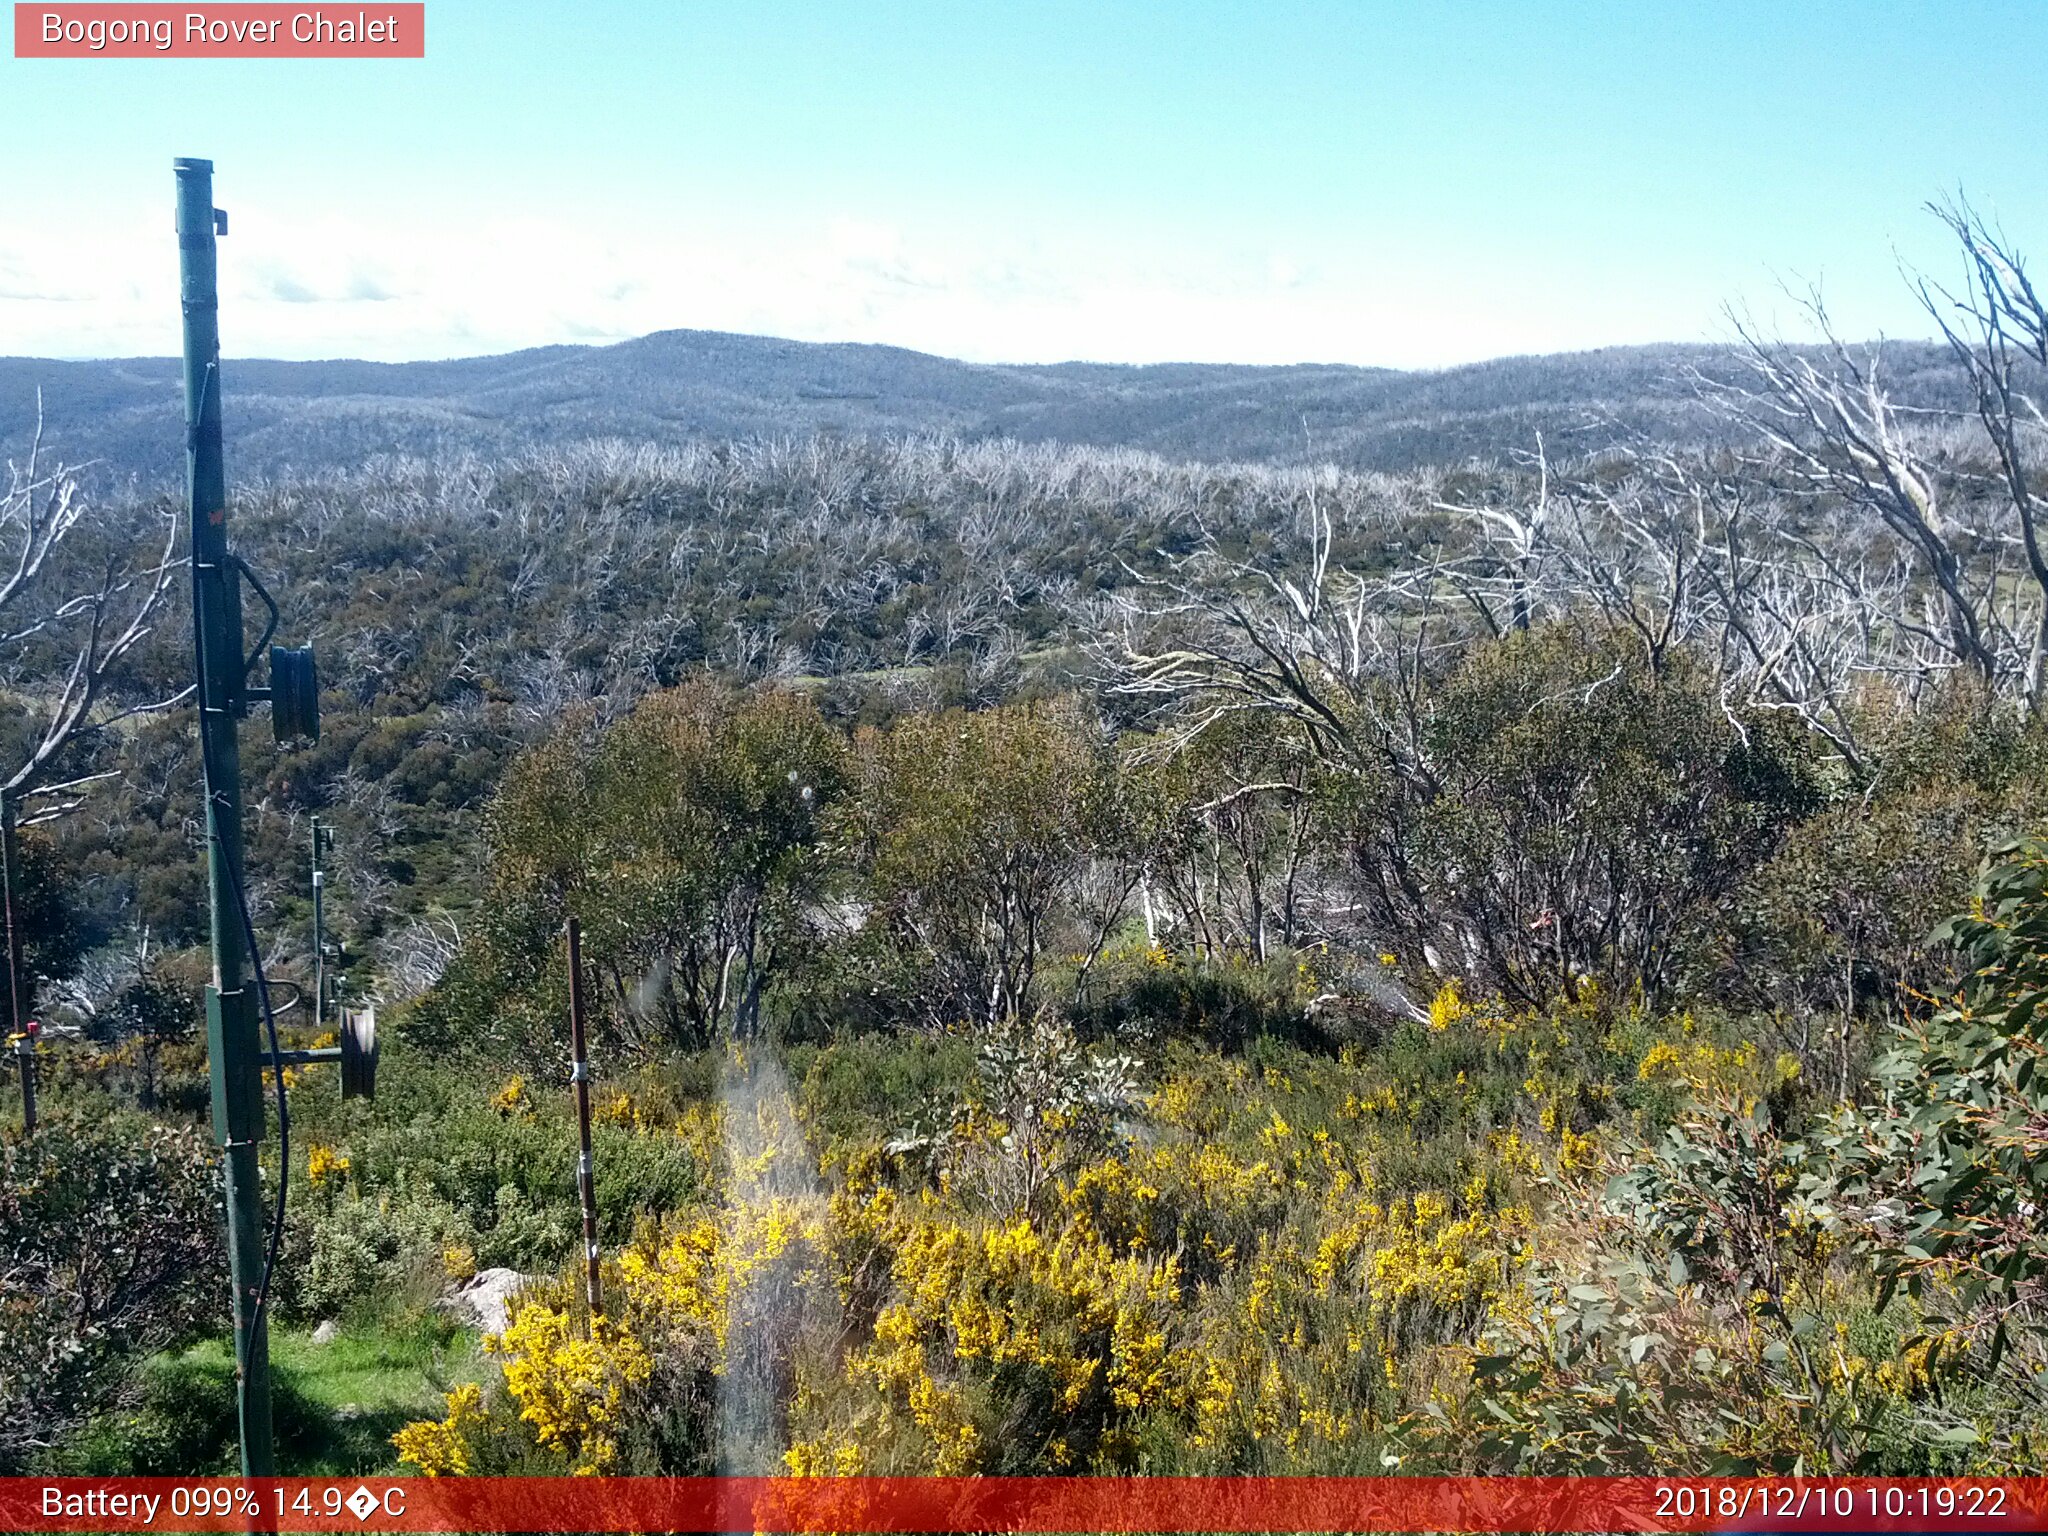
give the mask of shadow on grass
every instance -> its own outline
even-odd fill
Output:
[[[428,1323],[396,1334],[354,1330],[326,1344],[314,1344],[306,1333],[283,1333],[272,1340],[272,1418],[279,1472],[285,1475],[356,1475],[397,1469],[390,1436],[410,1421],[443,1413],[443,1394],[454,1381],[473,1378],[478,1364],[468,1337]],[[66,1469],[102,1475],[232,1475],[240,1468],[232,1354],[222,1341],[209,1341],[178,1354],[160,1356],[145,1366],[135,1406],[102,1418],[65,1455]]]

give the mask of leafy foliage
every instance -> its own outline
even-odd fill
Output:
[[[559,1017],[563,974],[544,938],[566,914],[578,916],[610,1031],[621,1039],[655,1036],[685,1047],[706,1044],[720,1027],[756,1028],[763,992],[814,935],[826,867],[820,847],[820,818],[846,778],[844,744],[802,696],[771,691],[737,694],[707,681],[655,697],[627,719],[596,735],[570,727],[520,761],[494,805],[490,825],[495,900],[480,948],[446,990],[442,1011],[492,1038],[507,1027],[498,1016],[509,981],[535,987],[514,1004],[513,1027],[527,1029],[527,1049],[541,1052],[545,1017]]]
[[[47,1451],[124,1390],[135,1367],[153,1351],[183,1340],[207,1323],[226,1285],[220,1207],[211,1151],[198,1134],[131,1115],[50,1115],[32,1138],[13,1133],[0,1140],[0,1468],[18,1472],[33,1453]]]
[[[1842,1163],[1833,1188],[1885,1236],[1878,1263],[1886,1296],[1896,1287],[1988,1338],[1994,1364],[2016,1331],[2040,1334],[2048,1285],[2048,1247],[2040,1217],[2048,1197],[2048,1086],[2040,1071],[2048,985],[2048,842],[2034,836],[2001,844],[1978,883],[1971,911],[1945,922],[1938,936],[1955,944],[1970,970],[1958,995],[1912,1027],[1874,1071],[1882,1099],[1872,1112],[1849,1118],[1831,1141]]]
[[[1117,787],[1112,760],[1083,712],[1069,705],[1015,705],[981,712],[909,717],[888,731],[864,730],[855,741],[862,786],[845,831],[866,884],[878,938],[907,967],[924,1013],[934,1022],[990,1025],[1021,1014],[1061,920],[1081,916],[1084,878],[1098,858],[1117,852]],[[1120,907],[1127,881],[1095,923],[1095,946]]]
[[[1438,972],[1466,976],[1530,1005],[1589,980],[1666,993],[1686,952],[1711,930],[1730,885],[1821,801],[1807,742],[1768,716],[1737,722],[1724,714],[1710,677],[1680,652],[1654,667],[1637,648],[1583,640],[1561,625],[1475,649],[1415,700],[1389,700],[1374,727],[1382,746],[1357,774],[1351,854],[1371,924],[1404,958]]]

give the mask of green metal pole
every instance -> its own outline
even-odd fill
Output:
[[[326,989],[324,966],[323,872],[320,866],[320,824],[316,816],[312,821],[312,905],[314,988],[314,1022],[316,1035],[324,1024]]]
[[[328,997],[328,983],[326,971],[326,947],[324,935],[324,872],[321,861],[327,831],[317,816],[311,819],[312,867],[313,947],[315,989],[314,1018],[316,1033],[324,1031],[325,1008]]]
[[[212,162],[182,158],[175,161],[182,297],[189,509],[199,721],[204,769],[214,979],[206,995],[214,1130],[223,1155],[243,1475],[275,1474],[266,1324],[257,1307],[264,1266],[264,1216],[258,1151],[265,1129],[257,1000],[246,976],[246,943],[237,894],[243,872],[237,721],[245,711],[239,576],[228,549],[221,417],[215,235],[225,226],[212,203]]]

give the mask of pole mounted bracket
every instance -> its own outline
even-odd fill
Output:
[[[341,1095],[343,1099],[374,1098],[375,1079],[380,1051],[374,1007],[359,1010],[343,1008],[336,1046],[283,1050],[265,1054],[265,1061],[275,1069],[293,1066],[339,1064],[341,1071]]]
[[[244,703],[268,701],[271,705],[274,737],[281,744],[303,738],[317,743],[320,732],[317,667],[312,647],[289,647],[269,644],[279,627],[280,609],[251,567],[238,556],[230,556],[235,570],[263,604],[268,614],[263,632],[241,666],[245,681],[267,645],[269,650],[270,686],[266,688],[241,687],[238,694]]]

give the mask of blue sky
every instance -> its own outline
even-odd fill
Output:
[[[1960,184],[2026,248],[2048,250],[2048,123],[2021,66],[2048,53],[2048,3],[1925,3],[1223,3],[995,3],[430,0],[424,61],[0,60],[0,352],[92,357],[176,350],[175,249],[168,226],[172,155],[210,155],[234,225],[223,251],[224,342],[231,355],[410,357],[466,354],[688,326],[896,344],[983,361],[1320,361],[1431,367],[1511,353],[1717,336],[1724,302],[1781,312],[1777,283],[1819,280],[1846,331],[1924,334],[1896,262],[1952,269],[1923,201]]]

